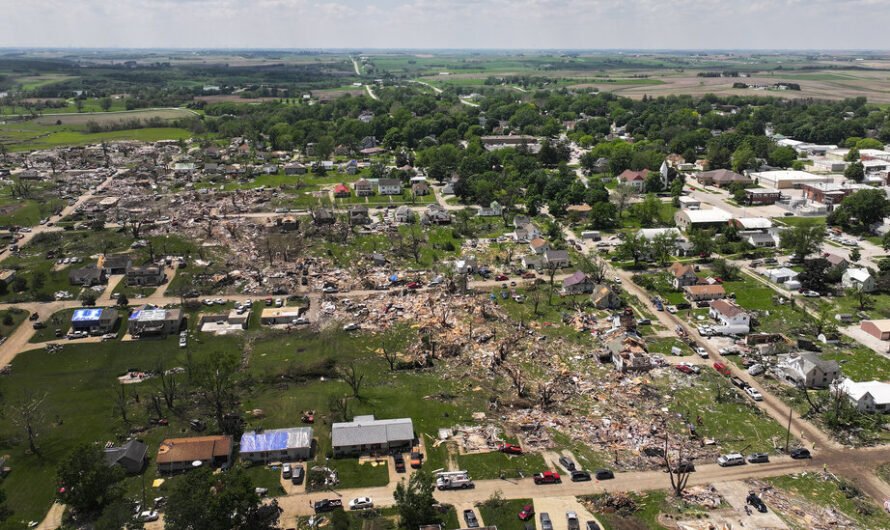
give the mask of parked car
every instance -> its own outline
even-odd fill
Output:
[[[591,480],[591,475],[589,472],[581,470],[576,470],[571,472],[571,481],[576,482],[582,482]]]
[[[518,514],[518,518],[523,521],[526,521],[532,518],[534,514],[534,508],[532,504],[528,504],[523,506],[522,510]]]
[[[561,482],[561,478],[559,474],[555,472],[551,471],[546,471],[534,474],[533,477],[534,483],[539,485],[542,484],[553,484]]]
[[[695,467],[693,463],[688,461],[683,461],[674,465],[672,471],[675,473],[691,473],[696,471]]]
[[[504,443],[497,446],[498,451],[508,454],[517,455],[522,455],[524,450],[518,445],[508,443]]]
[[[749,375],[756,376],[761,374],[765,371],[765,367],[762,364],[756,363],[748,367],[747,371]]]
[[[588,521],[586,524],[586,530],[601,530],[601,528],[596,521]]]
[[[46,324],[43,322],[41,322],[37,321],[32,324],[32,328],[36,330],[46,328]]]
[[[571,472],[576,470],[576,466],[572,459],[568,457],[564,456],[560,456],[559,461],[560,465],[564,467],[567,471]]]
[[[138,520],[142,522],[153,522],[158,520],[159,518],[158,512],[154,510],[146,510],[140,512],[138,516]]]
[[[568,530],[580,530],[580,523],[577,514],[571,511],[566,513],[566,515]]]
[[[745,459],[742,454],[736,453],[729,453],[731,454],[720,455],[717,459],[717,463],[722,467],[727,467],[741,465],[745,465]]]
[[[687,365],[686,365],[679,364],[674,367],[680,372],[687,374],[692,374],[692,369]]]
[[[467,525],[467,528],[477,528],[480,526],[477,517],[472,509],[465,509],[463,512],[463,517]]]
[[[733,385],[741,389],[745,389],[749,387],[750,385],[746,382],[740,378],[736,376],[732,376],[730,380]]]
[[[495,280],[498,281],[505,281],[509,280],[509,277],[503,274],[498,274],[500,275],[495,276]]]
[[[746,503],[753,506],[761,513],[767,513],[767,507],[763,501],[754,491],[750,491],[746,499]]]
[[[285,479],[291,479],[292,477],[293,470],[291,464],[290,464],[285,463],[282,467],[282,478]]]
[[[394,458],[395,470],[400,473],[404,473],[406,470],[405,459],[402,453],[396,453],[393,458]]]
[[[416,451],[412,451],[410,454],[410,465],[413,469],[417,469],[422,466],[423,456],[422,452]]]
[[[542,512],[539,516],[542,530],[553,530],[553,525],[548,513]]]
[[[301,484],[304,480],[305,476],[305,472],[303,466],[298,465],[293,467],[292,476],[291,480],[293,485],[297,485]]]
[[[707,351],[704,347],[700,346],[695,346],[695,350],[698,355],[703,358],[708,358],[709,355]]]
[[[724,376],[728,376],[731,372],[729,368],[724,364],[721,362],[714,362],[713,365],[714,369]]]
[[[348,505],[350,510],[363,510],[373,508],[373,502],[371,498],[367,497],[359,497],[349,501]]]
[[[791,451],[790,455],[792,459],[808,459],[813,458],[809,450],[805,448],[798,448]]]
[[[744,390],[754,401],[760,401],[764,400],[762,395],[758,390],[750,386]]]
[[[595,478],[598,480],[607,480],[614,479],[614,474],[611,470],[605,469],[600,469],[595,472]]]
[[[769,462],[769,455],[766,453],[753,453],[747,456],[747,461],[750,463],[765,463]]]
[[[339,508],[342,509],[343,505],[341,499],[324,499],[314,503],[313,507],[315,512],[318,513],[329,512]]]

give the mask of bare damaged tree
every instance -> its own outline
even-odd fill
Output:
[[[202,393],[204,398],[213,409],[219,427],[224,426],[224,416],[229,408],[236,400],[235,392],[236,382],[236,376],[241,361],[237,355],[216,352],[208,360],[195,367],[195,383]]]
[[[145,222],[143,219],[133,219],[131,218],[126,220],[124,224],[131,233],[134,239],[139,239],[143,226]]]
[[[113,389],[114,405],[115,411],[119,413],[123,422],[129,425],[129,421],[127,413],[127,397],[126,388],[124,384],[119,384]]]
[[[682,445],[678,449],[677,462],[672,462],[670,456],[669,435],[667,427],[665,425],[664,454],[664,462],[670,479],[671,487],[675,496],[680,497],[685,489],[690,475],[689,468],[682,465],[684,463],[683,459],[684,453]]]
[[[379,350],[388,364],[390,371],[395,371],[398,360],[398,354],[391,338],[385,335],[381,338],[381,342]]]
[[[161,391],[166,405],[168,409],[174,409],[176,400],[178,393],[178,384],[175,373],[169,370],[165,370],[163,364],[159,363],[157,371],[161,386]]]
[[[513,389],[515,390],[518,397],[523,398],[527,396],[527,391],[524,374],[519,367],[508,365],[504,365],[504,369],[511,381]]]
[[[347,384],[352,391],[352,396],[356,398],[360,397],[360,392],[365,376],[357,371],[354,364],[351,364],[347,367],[339,370],[338,372],[341,377]]]
[[[47,393],[37,394],[30,390],[26,390],[18,401],[10,404],[9,408],[12,412],[10,419],[13,424],[23,430],[27,436],[30,452],[39,456],[40,452],[37,442],[39,435],[39,430],[44,421],[44,404],[47,397]]]
[[[535,316],[539,315],[539,307],[541,300],[541,291],[537,285],[533,285],[528,291],[528,296],[532,303],[533,313],[534,317]]]
[[[335,397],[337,396],[331,396],[329,400],[329,409],[331,413],[331,420],[334,422],[341,422],[348,421],[349,417],[348,411],[349,407],[348,396]]]
[[[548,276],[549,286],[548,301],[548,305],[552,305],[552,298],[554,290],[555,284],[555,275],[559,268],[557,262],[548,262],[546,269]]]
[[[424,240],[421,230],[417,226],[413,225],[409,227],[408,232],[405,238],[405,243],[408,250],[413,257],[416,263],[419,264],[421,255],[420,251]]]
[[[541,408],[548,411],[553,404],[556,391],[556,386],[552,381],[547,383],[538,384],[538,398]]]

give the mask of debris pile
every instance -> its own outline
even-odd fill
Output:
[[[795,526],[817,530],[848,530],[862,528],[861,524],[833,507],[815,504],[777,488],[761,480],[750,479],[745,482],[763,499],[769,507],[782,513],[787,518],[797,523]],[[823,472],[815,473],[805,472],[796,476],[805,477],[815,476],[820,480],[833,482],[837,479],[830,474]]]

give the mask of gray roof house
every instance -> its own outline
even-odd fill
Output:
[[[410,418],[378,420],[372,415],[354,417],[353,422],[333,423],[331,433],[332,448],[334,457],[351,456],[369,453],[381,453],[388,452],[393,449],[409,449],[415,440],[413,423]]]
[[[828,388],[840,375],[840,369],[837,362],[829,360],[822,360],[818,354],[812,353],[802,353],[796,356],[788,358],[777,367],[783,378],[795,384],[809,388]]]
[[[121,446],[108,448],[104,449],[104,457],[106,464],[110,466],[117,465],[121,466],[128,474],[135,474],[140,472],[144,467],[147,460],[147,445],[141,441],[135,440],[130,440]]]
[[[73,269],[69,271],[69,281],[71,285],[87,287],[103,283],[105,280],[105,274],[104,270],[99,268],[95,265],[90,265],[85,267],[77,269]]]

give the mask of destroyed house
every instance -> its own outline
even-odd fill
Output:
[[[335,220],[336,220],[334,215],[329,209],[325,208],[317,208],[312,211],[312,215],[313,221],[316,225],[323,225],[334,224]]]
[[[124,469],[127,474],[136,474],[142,471],[147,461],[147,452],[148,448],[146,444],[138,440],[130,440],[123,445],[106,448],[103,452],[106,465],[111,466],[117,465]]]
[[[70,284],[73,285],[85,287],[89,287],[103,283],[105,280],[105,274],[103,270],[94,265],[91,265],[86,267],[77,269],[72,269],[68,275]]]
[[[605,348],[612,362],[617,370],[623,373],[628,372],[638,372],[650,370],[653,366],[644,341],[640,338],[632,334],[625,333],[621,333],[605,342]]]
[[[126,271],[126,279],[127,285],[144,286],[158,286],[164,283],[166,279],[166,275],[163,267],[152,265],[147,266],[131,267]]]
[[[102,268],[106,275],[116,275],[125,274],[131,265],[132,263],[131,257],[127,255],[109,255],[107,256],[103,256],[100,260],[101,264],[99,266]]]

